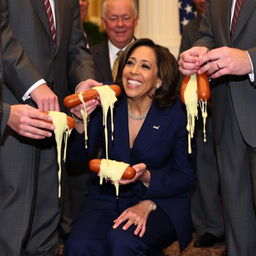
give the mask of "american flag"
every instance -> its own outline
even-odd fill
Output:
[[[179,8],[180,26],[180,32],[182,32],[183,26],[187,24],[191,19],[195,18],[197,14],[196,11],[194,4],[192,0],[179,0]]]

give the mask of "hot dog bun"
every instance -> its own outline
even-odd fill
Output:
[[[136,174],[136,173],[135,169],[130,166],[128,166],[122,176],[122,180],[123,179],[129,180],[134,178]],[[98,172],[100,171],[100,167],[101,159],[93,159],[89,161],[89,168],[91,171],[99,173]]]
[[[82,103],[79,98],[78,95],[79,94],[73,94],[64,98],[64,104],[67,108],[71,108],[76,106]],[[83,94],[83,98],[85,102],[98,97],[98,93],[96,90],[92,89],[85,91],[81,94]],[[116,96],[119,96],[121,92],[121,88],[117,85],[110,85],[110,88],[115,91]]]

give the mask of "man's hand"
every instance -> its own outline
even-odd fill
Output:
[[[89,80],[81,81],[77,86],[75,92],[77,93],[85,91],[90,89],[95,86],[102,86],[103,84],[96,81],[92,79],[87,79]]]
[[[38,109],[45,111],[60,111],[59,102],[58,103],[58,98],[53,92],[47,85],[48,84],[42,84],[31,92],[31,97],[33,100],[37,105]]]
[[[252,67],[249,58],[248,53],[244,50],[234,48],[224,47],[220,47],[222,48],[217,48],[210,51],[204,56],[199,60],[199,66],[202,66],[197,73],[201,74],[206,72],[213,78],[217,78],[224,75],[244,75],[248,74],[252,72]]]
[[[188,50],[183,52],[180,54],[179,63],[179,68],[180,72],[184,75],[191,75],[197,73],[201,66],[201,64],[200,59],[207,54],[208,50],[209,52],[208,48],[204,47],[192,47],[192,48]]]
[[[48,122],[52,121],[51,117],[46,114],[43,113],[37,109],[32,107],[28,105],[12,105],[10,108],[10,113],[7,125],[19,134],[26,137],[34,139],[41,139],[52,136],[52,132],[49,132],[54,130],[54,125]]]
[[[77,86],[76,89],[76,93],[83,92],[92,88],[93,87],[98,86],[102,86],[103,84],[91,79],[88,79],[88,80],[80,82]],[[95,99],[93,99],[87,102],[85,102],[85,106],[87,114],[88,115],[90,115],[95,109],[99,104],[100,106],[99,98]],[[85,108],[84,107],[83,104],[81,104],[77,106],[70,109],[70,112],[77,116],[77,117],[82,118],[82,115],[80,114],[80,110]]]

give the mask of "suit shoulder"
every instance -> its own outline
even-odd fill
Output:
[[[185,125],[183,124],[186,123],[186,111],[184,103],[183,105],[179,98],[177,98],[176,102],[170,107],[168,109],[168,114],[171,116],[175,117],[175,120],[179,121],[181,125]]]
[[[90,47],[91,52],[94,53],[94,54],[103,52],[107,47],[107,43],[105,42],[97,45],[93,45],[95,46]]]

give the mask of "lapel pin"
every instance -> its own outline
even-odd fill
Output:
[[[153,126],[154,129],[158,130],[160,127],[161,126]]]

